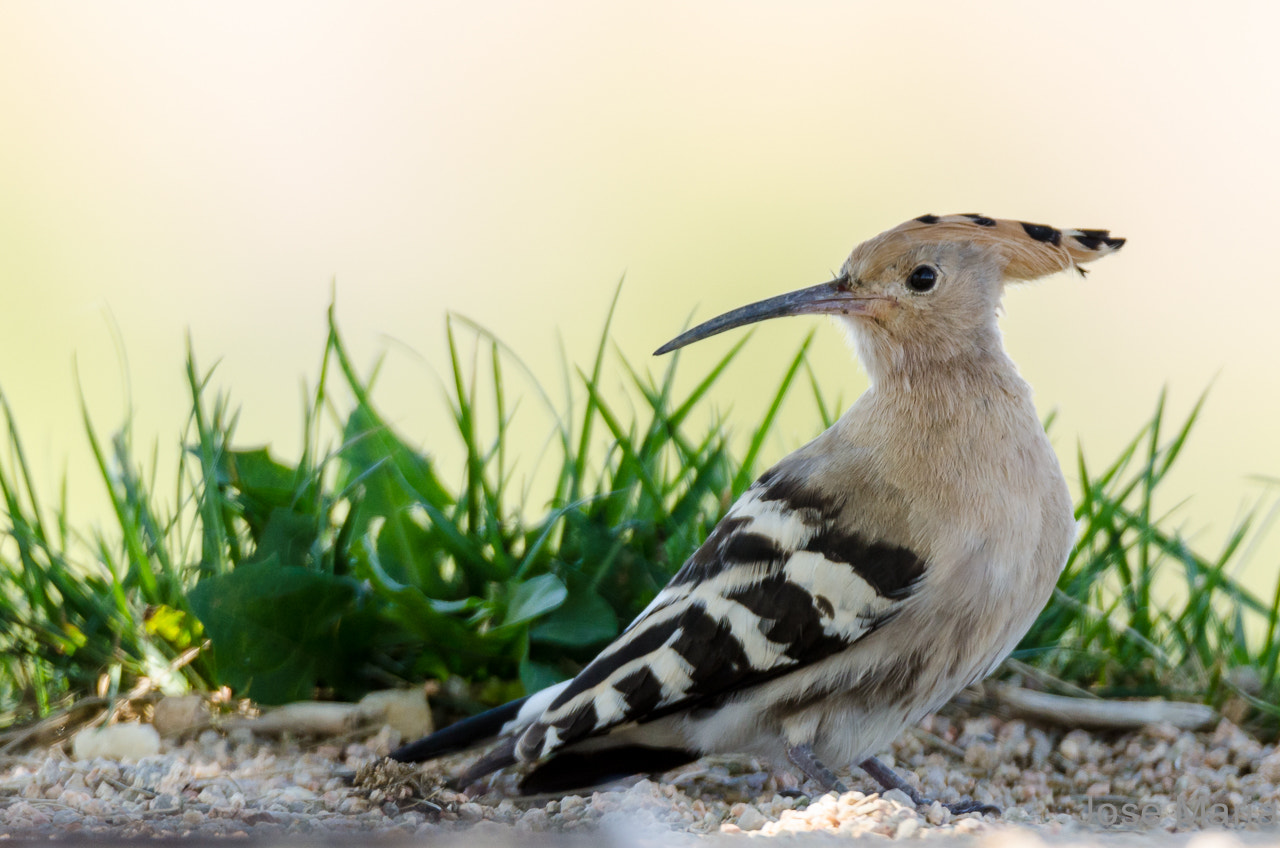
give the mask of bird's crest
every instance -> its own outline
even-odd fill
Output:
[[[1112,237],[1106,229],[1059,229],[1046,225],[1003,219],[993,219],[978,213],[942,216],[927,214],[908,221],[869,240],[855,250],[855,257],[864,251],[897,255],[917,244],[945,241],[967,242],[996,249],[1005,259],[1005,278],[1011,280],[1030,280],[1078,266],[1118,250],[1126,241],[1122,238]]]

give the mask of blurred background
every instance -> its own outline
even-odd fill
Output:
[[[1212,385],[1208,406],[1164,494],[1184,531],[1212,554],[1247,507],[1271,494],[1260,478],[1280,476],[1277,438],[1280,276],[1273,264],[1280,141],[1280,5],[1263,3],[1121,3],[1100,12],[1048,4],[672,2],[229,2],[202,4],[123,0],[109,4],[0,0],[0,384],[22,429],[36,478],[52,494],[66,473],[73,524],[106,512],[80,421],[77,381],[100,433],[117,429],[132,410],[140,452],[172,463],[189,408],[183,368],[185,338],[241,411],[238,440],[292,456],[300,446],[302,386],[317,379],[329,301],[362,366],[388,354],[374,397],[397,429],[450,466],[449,448],[432,444],[441,417],[445,314],[460,313],[491,329],[558,390],[561,359],[588,364],[617,282],[625,276],[613,333],[619,349],[636,364],[693,319],[827,279],[856,243],[920,213],[977,212],[1067,227],[1108,228],[1131,241],[1084,280],[1068,274],[1009,292],[1003,324],[1009,349],[1034,388],[1071,478],[1079,441],[1096,466],[1110,460],[1149,417],[1166,385],[1172,424]],[[813,360],[829,396],[856,397],[866,380],[821,318],[763,325],[712,394],[717,409],[755,424],[791,353],[817,326]],[[811,403],[798,391],[782,420],[770,458],[807,441],[819,428]],[[1246,566],[1259,592],[1274,586],[1280,547],[1274,532]],[[686,351],[687,379],[704,372],[734,341],[727,335]],[[548,432],[529,420],[530,464]]]

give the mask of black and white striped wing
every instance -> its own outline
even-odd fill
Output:
[[[926,564],[907,548],[867,538],[842,520],[857,504],[823,495],[780,467],[765,474],[735,504],[702,545],[629,628],[578,674],[520,736],[513,752],[520,761],[533,762],[564,746],[627,722],[641,722],[712,701],[843,651],[892,617],[923,576]]]

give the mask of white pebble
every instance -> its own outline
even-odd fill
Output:
[[[1274,785],[1280,785],[1280,750],[1276,750],[1259,761],[1257,767],[1257,773],[1267,782]]]
[[[1082,761],[1089,739],[1088,734],[1080,730],[1073,730],[1065,736],[1059,745],[1059,751],[1067,760],[1078,763]]]
[[[398,731],[403,739],[416,739],[429,734],[433,729],[432,717],[424,689],[418,687],[413,689],[401,690],[385,690],[368,694],[358,702],[362,712],[375,714],[394,730]]]
[[[914,803],[906,793],[898,789],[894,789],[886,792],[881,796],[884,800],[899,806],[914,809]]]
[[[920,819],[913,816],[902,820],[897,827],[894,834],[894,838],[903,839],[914,837],[920,829]]]
[[[113,760],[136,760],[159,753],[160,745],[160,736],[151,725],[135,723],[121,723],[98,728],[87,728],[77,733],[73,740],[72,749],[74,758],[78,760],[88,760],[100,757]]]
[[[746,805],[746,809],[738,816],[737,821],[738,826],[744,831],[752,831],[760,829],[769,819],[755,807],[750,805]]]

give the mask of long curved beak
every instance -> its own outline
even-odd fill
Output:
[[[653,355],[662,355],[733,328],[777,317],[805,314],[852,314],[865,313],[871,301],[882,300],[882,297],[864,297],[853,294],[848,275],[844,275],[826,283],[781,295],[738,308],[707,321],[685,332],[657,349]]]

